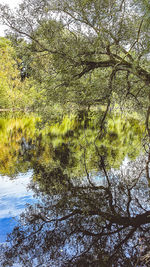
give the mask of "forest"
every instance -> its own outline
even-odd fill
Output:
[[[27,204],[26,209],[21,213],[17,224],[9,235],[5,244],[0,244],[0,261],[3,266],[27,266],[82,267],[86,266],[93,267],[149,266],[150,262],[150,172],[149,168],[150,158],[150,23],[150,4],[147,0],[23,0],[15,11],[10,9],[8,5],[0,4],[0,23],[6,26],[6,32],[5,37],[0,37],[0,175],[7,176],[12,180],[20,173],[25,173],[31,169],[33,173],[30,188],[35,193],[36,203]]]

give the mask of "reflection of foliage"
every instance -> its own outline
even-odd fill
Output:
[[[84,162],[86,161],[88,170],[97,170],[100,166],[96,163],[98,162],[97,155],[99,154],[104,157],[107,162],[107,169],[119,167],[126,156],[134,160],[140,152],[141,148],[141,141],[143,136],[144,128],[143,124],[140,124],[139,120],[131,117],[127,120],[118,116],[109,115],[105,127],[101,133],[99,129],[100,119],[103,114],[94,112],[86,114],[81,112],[77,115],[64,117],[61,123],[57,123],[47,127],[42,130],[35,130],[35,124],[38,120],[33,118],[11,119],[0,119],[0,134],[1,138],[0,147],[1,148],[0,157],[1,167],[0,172],[4,174],[15,174],[16,167],[15,166],[17,163],[17,168],[23,168],[23,161],[32,168],[38,164],[44,167],[51,166],[51,169],[61,166],[62,169],[65,169],[67,175],[74,177],[82,177],[85,173]],[[25,140],[26,144],[23,144],[23,137]],[[27,145],[29,149],[24,149]],[[5,150],[5,154],[1,152]]]
[[[100,118],[101,114],[90,113],[84,117],[80,114],[76,117],[69,118],[67,117],[64,118],[61,124],[57,124],[49,128],[49,132],[51,141],[54,147],[60,147],[65,144],[67,145],[71,155],[74,155],[74,165],[76,161],[76,175],[81,175],[84,173],[81,172],[84,160],[86,158],[88,169],[97,168],[97,157],[95,152],[98,147],[98,149],[100,154],[106,157],[107,159],[108,168],[113,167],[118,168],[127,154],[129,158],[134,159],[139,155],[141,148],[141,141],[143,137],[144,131],[144,124],[141,124],[139,120],[135,118],[129,117],[127,118],[116,115],[117,116],[109,115],[106,124],[105,129],[101,135],[100,129]]]
[[[10,119],[0,119],[0,173],[4,175],[12,175],[17,174],[15,173],[19,171],[23,172],[26,171],[29,166],[29,162],[27,161],[23,161],[21,147],[22,138],[25,138],[26,142],[33,139],[34,140],[36,132],[35,125],[35,124],[38,119],[37,119],[33,117],[29,117],[31,118]]]
[[[137,262],[142,266],[139,253],[140,249],[139,240],[148,229],[146,225],[150,223],[148,200],[149,200],[149,191],[144,173],[147,165],[145,159],[140,159],[128,165],[129,171],[125,173],[111,171],[111,167],[115,168],[120,166],[126,155],[134,159],[141,150],[141,142],[145,127],[135,118],[131,117],[127,119],[109,114],[102,131],[99,126],[103,112],[84,113],[80,111],[78,115],[64,118],[60,124],[47,125],[43,130],[37,130],[35,126],[39,119],[34,118],[10,119],[0,119],[0,151],[6,151],[6,153],[0,153],[1,173],[12,175],[19,171],[26,171],[29,167],[34,169],[33,188],[40,201],[35,205],[29,206],[21,217],[21,224],[17,226],[9,237],[10,247],[2,247],[4,257],[2,266],[12,266],[13,262],[18,262],[25,266],[86,266],[123,266],[130,263],[134,266]],[[146,244],[142,243],[144,254],[146,250]],[[148,202],[142,202],[143,196]],[[146,233],[144,242],[148,242]]]
[[[8,248],[3,248],[3,266],[12,266],[12,263],[21,263],[22,266],[69,266],[94,266],[133,266],[142,267],[141,257],[145,252],[149,243],[149,226],[150,222],[149,199],[149,190],[145,176],[145,159],[140,157],[137,161],[130,163],[126,169],[126,173],[118,172],[107,172],[104,164],[102,162],[102,170],[92,177],[86,176],[82,181],[65,178],[61,180],[59,174],[55,172],[56,178],[47,180],[47,185],[50,189],[49,194],[43,195],[39,190],[37,185],[32,186],[40,200],[37,204],[29,206],[21,216],[20,225],[17,226],[9,237],[10,245]],[[41,177],[45,183],[45,173],[49,171],[45,168]],[[54,186],[55,183],[61,186]]]

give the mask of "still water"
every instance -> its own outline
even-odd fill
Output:
[[[102,114],[97,112],[80,112],[75,115],[67,115],[44,124],[40,118],[34,116],[11,118],[0,118],[0,241],[1,245],[0,266],[76,266],[149,266],[150,236],[150,192],[149,163],[150,159],[149,144],[143,121],[136,113],[124,116],[119,114],[109,114],[104,124],[102,126]]]
[[[14,227],[17,223],[15,219],[16,218],[18,217],[21,212],[23,212],[27,203],[33,203],[34,199],[33,196],[33,192],[30,190],[28,190],[28,186],[31,180],[33,171],[29,171],[25,173],[21,173],[16,176],[14,180],[12,180],[7,176],[0,176],[0,241],[1,243],[6,241],[7,233],[11,232]]]

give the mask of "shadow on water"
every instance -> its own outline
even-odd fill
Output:
[[[99,266],[148,266],[144,258],[150,247],[150,195],[149,182],[147,174],[147,167],[149,163],[149,153],[146,149],[147,143],[144,126],[139,119],[131,116],[127,120],[116,114],[113,118],[110,114],[101,132],[100,129],[100,116],[93,112],[85,116],[78,115],[64,118],[61,123],[48,125],[42,130],[36,131],[32,124],[30,135],[25,136],[23,132],[19,135],[15,158],[11,163],[15,165],[11,174],[14,175],[17,171],[24,170],[29,167],[33,169],[33,179],[30,185],[37,199],[36,203],[28,205],[21,215],[17,225],[9,236],[6,244],[1,247],[1,257],[2,266],[12,266],[17,263],[21,266]],[[13,149],[13,143],[8,153]],[[8,167],[8,174],[11,172]],[[7,142],[2,145],[7,146]]]

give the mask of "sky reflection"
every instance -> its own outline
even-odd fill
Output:
[[[30,170],[25,174],[20,173],[14,180],[10,180],[10,178],[6,176],[0,176],[0,243],[5,242],[7,233],[11,232],[13,228],[16,224],[16,219],[19,215],[24,209],[26,204],[29,203],[33,203],[33,194],[32,190],[29,190],[28,187],[29,184],[33,173],[32,170]]]

